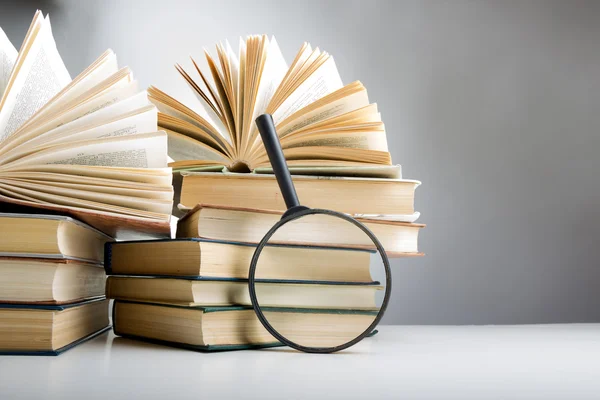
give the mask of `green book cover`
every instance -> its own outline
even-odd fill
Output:
[[[281,342],[275,341],[271,343],[255,344],[208,345],[197,345],[163,340],[128,334],[121,332],[117,323],[116,312],[117,305],[121,303],[151,305],[156,307],[179,308],[195,310],[199,312],[206,313],[227,312],[243,310],[252,310],[252,307],[242,306],[214,307],[190,306],[186,306],[162,303],[156,304],[141,302],[121,300],[115,300],[113,308],[113,330],[116,335],[123,337],[146,342],[156,344],[204,352],[255,349],[284,346]],[[279,308],[262,308],[266,311],[296,312],[307,313],[357,314],[376,315],[377,311],[345,310],[301,309]],[[369,334],[369,338],[374,335],[379,331],[375,330]]]

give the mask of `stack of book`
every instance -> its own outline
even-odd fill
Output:
[[[125,242],[108,243],[106,247],[106,267],[108,275],[107,296],[114,300],[113,319],[114,332],[121,336],[200,350],[218,350],[270,346],[279,344],[262,326],[251,307],[247,281],[249,265],[256,246],[246,243],[195,238],[177,240]],[[376,313],[375,294],[381,287],[371,277],[370,266],[371,252],[359,249],[339,248],[311,248],[291,245],[267,246],[263,251],[261,267],[257,273],[257,292],[261,306],[268,307],[269,318],[276,319],[286,337],[297,337],[304,343],[317,331],[324,335],[330,330],[335,330],[334,341],[342,335],[352,338],[361,333],[370,323]]]
[[[105,298],[105,273],[102,267],[104,244],[113,239],[80,222],[64,216],[7,213],[1,213],[0,218],[0,315],[0,354],[57,354],[109,329],[108,302]]]
[[[343,85],[331,55],[304,44],[288,68],[274,38],[252,36],[240,42],[237,56],[228,43],[217,46],[217,59],[206,53],[207,74],[192,60],[200,79],[195,79],[180,65],[176,67],[199,99],[202,107],[190,108],[153,86],[147,92],[158,109],[158,125],[167,132],[176,181],[182,186],[175,191],[180,210],[187,212],[178,222],[176,241],[113,243],[107,245],[108,296],[116,300],[113,319],[115,334],[203,350],[277,345],[252,311],[247,280],[251,259],[258,242],[281,217],[286,207],[253,120],[262,113],[271,113],[302,205],[348,213],[361,221],[377,236],[390,256],[418,255],[418,234],[423,225],[414,223],[420,214],[414,211],[414,193],[419,181],[401,179],[401,166],[392,164],[383,123],[376,104],[370,104],[365,87],[359,82]],[[331,236],[331,224],[324,225],[316,219],[314,224],[292,234],[294,239],[263,249],[256,287],[260,305],[267,306],[281,333],[306,345],[312,334],[338,328],[350,339],[363,331],[370,323],[377,308],[376,293],[383,288],[371,277],[371,253],[364,248],[373,246],[367,237],[339,229]],[[314,247],[326,241],[331,247]]]
[[[304,43],[289,68],[281,53],[276,40],[262,35],[240,39],[239,51],[236,55],[228,43],[218,45],[216,59],[206,52],[208,71],[204,71],[192,60],[198,79],[178,65],[178,70],[200,101],[198,113],[155,87],[149,89],[149,97],[158,109],[158,125],[167,132],[169,140],[169,154],[175,161],[170,165],[175,171],[176,199],[180,211],[188,213],[187,220],[178,230],[178,237],[200,237],[256,243],[286,208],[254,121],[261,113],[270,113],[273,117],[277,131],[301,204],[308,207],[330,209],[349,214],[360,219],[371,228],[391,255],[417,255],[417,232],[424,226],[414,223],[419,216],[414,207],[415,190],[421,182],[403,179],[400,165],[393,165],[387,144],[386,131],[376,104],[370,102],[365,88],[359,81],[343,85],[332,56]],[[221,230],[206,233],[203,229],[213,228],[213,222],[219,224]],[[198,231],[192,221],[207,219]],[[245,230],[234,229],[236,225],[243,222],[251,228]],[[217,212],[220,218],[209,218]]]
[[[167,165],[167,136],[157,128],[157,109],[149,100],[147,92],[140,91],[129,67],[119,68],[115,54],[109,49],[72,80],[56,47],[49,18],[37,10],[19,52],[0,28],[0,210],[10,213],[0,215],[0,353],[56,354],[107,329],[109,324],[105,285],[106,276],[102,267],[104,243],[115,238],[169,236],[173,193],[171,169]]]

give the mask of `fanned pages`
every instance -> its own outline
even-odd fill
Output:
[[[199,100],[202,109],[195,111],[155,87],[149,87],[149,97],[159,110],[158,125],[168,133],[169,155],[174,161],[170,166],[179,170],[213,170],[220,166],[234,172],[269,172],[270,163],[254,122],[256,117],[265,112],[273,115],[284,153],[292,172],[331,175],[342,173],[361,176],[398,177],[399,168],[391,168],[391,157],[388,151],[385,129],[376,105],[370,103],[365,87],[358,81],[343,86],[332,55],[304,43],[289,68],[283,57],[276,40],[263,35],[241,39],[237,56],[228,42],[216,46],[216,58],[205,51],[207,70],[202,71],[195,59],[191,60],[193,68],[185,68],[178,64],[177,69]]]
[[[2,98],[0,105],[0,199],[3,209],[9,208],[8,203],[69,214],[111,235],[123,238],[142,235],[165,236],[169,234],[169,223],[173,195],[171,170],[167,164],[167,133],[157,130],[158,116],[156,107],[149,101],[147,91],[140,92],[131,70],[126,67],[119,70],[116,55],[108,49],[75,79],[71,79],[57,50],[52,34],[49,17],[37,11],[18,54],[4,33],[0,29],[0,87]]]

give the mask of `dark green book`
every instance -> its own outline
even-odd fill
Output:
[[[281,346],[263,327],[251,307],[196,307],[161,304],[153,304],[118,300],[114,302],[113,315],[113,328],[116,335],[161,344],[201,351],[218,351]],[[275,318],[286,329],[279,332],[290,338],[305,338],[317,332],[323,337],[330,330],[335,331],[335,344],[339,344],[340,334],[347,336],[349,340],[361,333],[372,321],[377,312],[369,311],[270,308],[265,310],[267,318]]]

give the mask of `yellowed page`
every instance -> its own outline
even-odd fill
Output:
[[[8,139],[0,149],[0,154],[5,154],[19,146],[27,146],[27,142],[49,131],[82,117],[107,107],[131,96],[138,92],[138,85],[133,79],[131,72],[127,67],[110,78],[98,85],[92,90],[87,92],[72,102],[59,113],[48,120],[44,119],[41,124],[37,124]]]
[[[292,132],[310,125],[356,110],[369,105],[369,101],[366,89],[324,104],[320,107],[315,109],[308,113],[295,113],[291,115],[277,127],[278,136],[283,137]]]
[[[370,129],[366,128],[362,130],[335,130],[316,132],[300,136],[292,140],[282,141],[282,149],[311,146],[316,147],[338,147],[380,151],[387,152],[388,148],[385,130]],[[313,156],[318,157],[318,153]]]
[[[103,93],[85,102],[78,105],[36,128],[35,131],[38,134],[57,127],[92,113],[116,103],[122,100],[130,97],[139,92],[137,81],[129,81],[129,78],[124,78],[109,89]],[[27,135],[32,136],[32,132],[28,130]]]
[[[172,131],[167,130],[168,140],[168,151],[169,155],[174,161],[189,160],[211,160],[226,165],[232,161],[213,148],[199,141],[192,139],[185,135]]]
[[[171,200],[173,196],[173,187],[165,183],[151,184],[139,183],[128,180],[98,178],[87,176],[83,178],[85,182],[82,185],[82,176],[43,172],[7,172],[0,174],[0,180],[5,179],[11,179],[60,187],[70,187],[79,188],[88,187],[92,190],[97,191],[106,191],[110,193],[126,195],[132,192],[135,196],[140,197],[167,200]]]
[[[265,64],[260,79],[255,99],[250,100],[254,102],[251,121],[253,121],[260,115],[266,112],[267,107],[276,90],[281,83],[288,69],[287,64],[275,38],[276,37],[272,37],[267,48],[267,54]],[[248,146],[248,141],[257,133],[256,124],[252,123],[248,132],[243,133],[242,147]]]
[[[64,196],[105,204],[113,205],[138,210],[164,214],[170,214],[172,206],[172,200],[162,200],[138,196],[136,194],[137,191],[130,191],[126,194],[117,194],[115,188],[109,188],[103,191],[100,187],[95,189],[89,185],[81,185],[79,188],[73,184],[69,187],[52,185],[42,183],[26,182],[16,180],[4,179],[0,179],[0,182],[9,186],[16,192],[30,190],[40,194]],[[38,196],[31,194],[32,198]]]
[[[9,171],[19,167],[30,165],[59,164],[87,165],[121,167],[148,168],[162,168],[167,166],[167,136],[165,131],[122,137],[117,137],[58,145],[22,158],[6,165],[5,169]]]
[[[329,57],[322,65],[291,94],[273,114],[273,117],[276,124],[294,113],[301,108],[306,106],[311,103],[328,94],[343,87],[343,85],[335,64],[333,57]]]
[[[15,161],[32,153],[44,150],[49,147],[72,142],[77,142],[119,136],[125,136],[143,133],[155,132],[157,128],[157,113],[156,109],[153,105],[149,105],[141,109],[135,110],[125,115],[115,115],[111,121],[102,121],[94,125],[85,126],[82,130],[69,131],[58,136],[42,135],[31,141],[27,142],[27,145],[14,149],[3,157],[0,157],[0,163],[4,164]]]
[[[97,202],[61,195],[47,193],[13,186],[0,182],[0,194],[10,198],[20,199],[30,201],[33,203],[64,206],[77,210],[91,210],[107,212],[114,214],[156,219],[167,219],[167,214],[163,213],[156,213],[148,211],[133,209],[116,205]]]
[[[45,164],[47,165],[28,165],[5,167],[0,167],[0,177],[9,176],[13,173],[52,174],[59,174],[67,179],[82,176],[101,179],[112,180],[122,180],[131,182],[135,184],[145,184],[164,187],[172,185],[172,168],[126,168],[99,166],[75,165]]]
[[[77,141],[99,139],[104,138],[133,135],[138,134],[156,132],[157,126],[157,111],[155,106],[148,105],[142,108],[132,111],[124,115],[115,114],[112,120],[104,121],[99,121],[92,125],[86,127],[80,131],[74,131],[45,143],[43,144],[53,145]]]
[[[33,146],[39,143],[54,140],[63,136],[68,135],[74,132],[79,132],[84,130],[91,126],[97,126],[109,121],[116,116],[126,115],[150,105],[146,92],[142,91],[132,96],[128,97],[106,107],[93,112],[59,126],[36,136],[27,141],[27,145]]]

